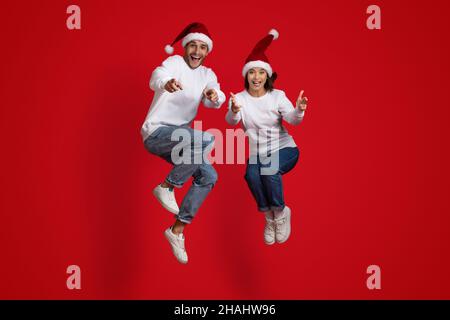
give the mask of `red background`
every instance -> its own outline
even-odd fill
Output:
[[[2,1],[0,25],[1,40],[1,142],[0,299],[307,299],[375,299],[450,298],[449,133],[449,46],[448,1],[417,2],[407,1],[261,1],[253,2],[169,1],[75,1]],[[173,220],[152,197],[150,190],[166,176],[170,166],[145,151],[139,132],[154,93],[147,86],[152,70],[167,57],[163,49],[187,23],[198,20],[207,24],[214,41],[214,50],[205,62],[217,73],[225,93],[242,91],[241,68],[250,49],[273,26],[281,33],[267,53],[279,78],[275,84],[293,100],[303,88],[310,102],[303,124],[288,128],[302,151],[297,167],[284,178],[286,199],[293,212],[293,232],[287,244],[269,247],[264,245],[262,235],[264,219],[259,215],[243,178],[245,165],[216,165],[220,180],[186,233],[190,262],[185,266],[176,262],[162,233]],[[204,127],[226,130],[225,107],[219,110],[201,109],[198,116]],[[366,29],[366,8],[373,3],[381,7],[382,31]],[[80,5],[82,30],[71,31],[66,28],[66,7],[71,4]],[[66,268],[73,263],[81,267],[82,290],[66,289]],[[373,263],[381,267],[382,290],[366,289],[366,268]],[[186,190],[177,193],[179,202]],[[183,52],[178,43],[176,53]]]

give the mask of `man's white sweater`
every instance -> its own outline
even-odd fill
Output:
[[[225,120],[230,124],[235,125],[242,121],[242,125],[249,139],[250,149],[250,154],[255,155],[259,153],[261,155],[267,155],[269,151],[273,153],[285,147],[296,147],[294,140],[288,133],[286,128],[282,124],[283,119],[287,122],[293,125],[299,124],[302,120],[304,115],[304,111],[294,107],[283,91],[275,89],[260,97],[253,97],[245,90],[235,95],[237,104],[241,106],[240,111],[236,114],[231,111],[231,103]]]
[[[225,95],[220,89],[215,73],[209,68],[202,66],[192,70],[180,55],[175,55],[167,58],[162,64],[153,71],[150,81],[150,88],[155,91],[153,100],[141,129],[141,134],[144,141],[154,131],[160,126],[169,125],[174,125],[178,126],[189,125],[196,116],[200,101],[208,108],[220,108],[221,104],[225,101]],[[175,79],[182,85],[182,90],[170,93],[164,89],[165,84],[171,79]],[[219,100],[215,103],[207,99],[203,94],[205,89],[214,89],[218,95]]]

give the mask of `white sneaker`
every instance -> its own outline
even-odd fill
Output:
[[[283,243],[288,240],[289,237],[291,232],[291,211],[289,207],[285,206],[284,211],[284,216],[280,218],[274,220],[275,224],[275,233],[276,241],[279,243]]]
[[[275,242],[275,222],[274,220],[267,217],[265,217],[266,221],[264,232],[264,240],[265,244],[270,245],[274,244]]]
[[[179,208],[176,201],[174,192],[173,188],[172,191],[168,188],[164,188],[159,185],[153,189],[153,193],[162,206],[167,210],[177,215],[179,212]]]
[[[165,232],[165,236],[169,242],[171,246],[173,253],[178,261],[183,264],[185,264],[188,262],[188,258],[184,243],[185,243],[185,239],[183,234],[175,235],[172,231],[170,226]]]

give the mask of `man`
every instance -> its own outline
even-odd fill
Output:
[[[207,133],[191,129],[190,124],[196,116],[200,101],[208,108],[219,108],[225,100],[225,95],[221,90],[215,74],[212,70],[203,66],[204,60],[211,51],[213,46],[213,42],[205,26],[200,23],[191,23],[177,37],[171,45],[167,45],[165,49],[168,54],[173,54],[173,45],[181,39],[184,50],[184,56],[175,55],[168,58],[158,67],[153,71],[149,87],[156,92],[141,131],[145,146],[148,151],[164,159],[174,165],[164,182],[154,188],[153,193],[164,208],[177,215],[175,223],[165,231],[165,236],[171,245],[173,253],[179,262],[187,264],[188,258],[184,245],[185,239],[183,233],[185,225],[191,223],[199,208],[217,181],[217,173],[202,155],[213,147],[213,136]],[[192,176],[193,182],[179,209],[174,194],[174,187],[180,188]],[[189,136],[189,147],[181,150],[184,159],[186,155],[190,161],[176,161],[180,153],[178,137],[181,131],[182,136]]]

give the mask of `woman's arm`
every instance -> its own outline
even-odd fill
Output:
[[[238,124],[241,120],[241,114],[240,112],[241,106],[237,104],[236,98],[235,97],[233,93],[230,93],[231,95],[229,102],[229,108],[225,118],[228,123],[232,125],[234,125]]]
[[[302,122],[306,108],[306,103],[307,99],[305,96],[303,99],[303,90],[302,90],[297,100],[296,105],[296,109],[292,104],[283,92],[279,105],[279,111],[283,119],[290,124],[297,125]]]

